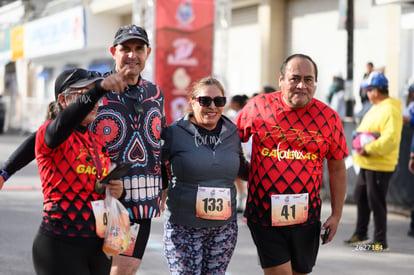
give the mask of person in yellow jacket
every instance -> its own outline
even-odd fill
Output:
[[[345,241],[346,244],[357,245],[359,250],[385,251],[389,249],[387,241],[387,216],[386,195],[390,179],[398,162],[399,150],[402,128],[402,114],[401,101],[390,97],[388,91],[388,81],[384,74],[377,72],[372,72],[367,80],[362,86],[366,89],[368,97],[373,106],[365,115],[356,130],[356,137],[353,142],[353,155],[354,163],[361,168],[357,178],[354,193],[354,197],[357,204],[357,219],[355,231],[351,238]],[[367,234],[371,211],[373,212],[374,226],[374,233],[373,240],[369,241]]]

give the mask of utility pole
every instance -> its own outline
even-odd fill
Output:
[[[353,117],[353,109],[355,101],[354,98],[352,81],[353,83],[353,49],[354,41],[353,43],[354,35],[354,0],[347,0],[347,14],[346,19],[347,41],[347,70],[346,93],[346,117]]]

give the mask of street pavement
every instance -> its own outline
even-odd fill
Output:
[[[355,224],[356,206],[351,204],[346,204],[337,234],[332,242],[326,245],[321,245],[316,265],[312,274],[320,274],[324,275],[333,274],[362,274],[367,275],[414,274],[414,238],[407,236],[409,218],[400,214],[388,213],[388,235],[390,251],[386,252],[367,252],[344,244],[343,240],[347,239],[352,234]],[[36,164],[34,161],[6,182],[4,188],[0,192],[0,275],[24,275],[34,274],[31,257],[31,249],[33,238],[38,228],[41,219],[42,197]],[[239,229],[238,242],[226,274],[263,274],[258,262],[256,250],[244,219],[239,214],[238,221]],[[137,274],[152,275],[169,274],[163,254],[162,247],[163,217],[153,219],[150,239],[140,268]],[[4,162],[13,150],[25,139],[24,135],[0,135],[0,165]],[[325,201],[322,210],[322,222],[329,216],[330,207],[329,201]],[[372,221],[369,232],[372,237]]]

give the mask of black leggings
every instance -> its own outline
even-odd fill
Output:
[[[110,273],[111,265],[111,260],[107,258],[103,251],[102,251],[103,239],[93,238],[78,238],[75,240],[63,240],[49,236],[39,230],[35,237],[32,250],[33,260],[35,270],[37,275],[75,275],[104,275]]]

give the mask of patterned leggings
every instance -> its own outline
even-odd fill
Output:
[[[165,224],[164,237],[164,253],[168,263],[170,274],[174,275],[183,274],[189,274],[194,275],[201,274],[205,275],[214,274],[222,274],[224,275],[236,245],[238,230],[237,221],[235,220],[225,225],[216,227],[200,228],[195,228],[173,224],[167,221]]]

